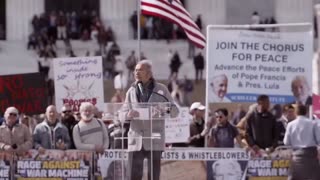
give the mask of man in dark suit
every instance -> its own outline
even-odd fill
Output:
[[[148,160],[148,179],[159,180],[160,178],[160,171],[161,155],[165,148],[165,124],[164,120],[166,116],[170,114],[173,117],[178,115],[178,110],[174,103],[172,98],[166,86],[155,81],[153,77],[151,64],[148,60],[144,60],[137,63],[134,73],[135,81],[131,87],[127,90],[125,102],[130,107],[128,112],[126,115],[126,120],[130,120],[130,129],[128,133],[128,143],[129,159],[128,174],[129,180],[141,180],[143,176],[143,162],[146,157]],[[143,114],[143,112],[138,110],[147,109],[148,111],[154,107],[152,106],[163,103],[167,108],[159,109],[159,116],[155,117],[155,116]],[[156,134],[157,138],[153,138]]]

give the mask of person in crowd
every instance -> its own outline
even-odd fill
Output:
[[[129,56],[125,62],[126,66],[128,70],[128,79],[131,80],[133,79],[133,74],[135,67],[137,63],[137,59],[135,55],[135,51],[132,51],[130,56]]]
[[[283,114],[282,109],[283,109],[281,105],[279,104],[275,104],[271,110],[272,114],[275,116],[276,120],[277,128],[279,137],[278,141],[278,145],[280,146],[284,145],[283,141],[286,129],[285,126],[284,120],[282,118],[282,112]]]
[[[255,103],[251,105],[250,105],[247,112],[243,118],[236,124],[236,128],[237,127],[240,134],[242,138],[242,141],[247,143],[246,140],[245,141],[247,135],[246,134],[247,119],[255,112],[258,105],[259,104]]]
[[[133,32],[133,38],[136,39],[137,39],[137,35],[138,23],[138,18],[137,11],[134,11],[132,15],[130,17],[130,22]]]
[[[116,92],[111,101],[115,103],[118,102],[122,102],[124,101],[125,91],[127,89],[128,83],[128,77],[125,73],[124,70],[119,70],[117,75],[115,76],[114,81],[114,87],[116,91]],[[114,99],[115,98],[117,99]]]
[[[237,109],[234,114],[231,120],[231,123],[236,126],[240,121],[246,114],[246,110],[245,112],[244,107],[242,104],[238,104],[237,107]]]
[[[21,155],[32,148],[32,137],[30,133],[28,128],[23,124],[19,123],[19,114],[18,110],[14,107],[8,107],[5,112],[4,115],[4,122],[0,127],[0,150],[4,150],[5,151],[19,153],[17,154]]]
[[[312,98],[310,94],[310,87],[306,78],[304,77],[306,76],[297,75],[299,76],[295,76],[291,83],[291,89],[293,94],[295,98],[295,102],[293,102],[293,103],[305,105],[312,105]]]
[[[251,114],[247,117],[246,128],[246,139],[249,145],[249,146],[254,152],[260,154],[261,150],[268,151],[272,151],[277,147],[278,143],[278,133],[276,119],[274,115],[269,111],[270,104],[269,97],[266,95],[260,95],[257,99],[257,106]]]
[[[75,149],[75,147],[73,139],[73,130],[74,126],[79,122],[74,118],[72,109],[70,105],[65,103],[61,109],[61,122],[68,130],[71,142],[70,147],[70,149]]]
[[[185,74],[184,79],[182,83],[183,87],[183,92],[184,96],[183,103],[185,106],[190,106],[190,103],[192,95],[194,89],[194,85],[192,81],[192,80],[189,79],[187,75],[186,76]]]
[[[75,119],[78,123],[81,119],[81,116],[80,112],[76,111],[76,113],[75,111],[73,115]]]
[[[198,27],[199,27],[200,31],[202,31],[202,21],[201,14],[199,14],[198,13],[197,18],[195,22]]]
[[[223,108],[222,108],[215,111],[215,116],[217,124],[214,127],[213,126],[209,135],[210,144],[214,147],[234,148],[235,146],[235,139],[239,146],[244,148],[245,147],[244,143],[242,143],[241,137],[238,131],[238,129],[229,122],[228,117],[229,114],[227,109]]]
[[[80,105],[80,109],[81,119],[79,123],[73,128],[73,136],[75,147],[80,150],[89,150],[94,151],[98,153],[103,153],[105,149],[109,149],[109,138],[107,129],[104,124],[100,119],[94,118],[94,106],[89,102],[85,102]]]
[[[194,43],[189,40],[188,41],[188,58],[190,59],[194,58],[195,54],[195,50],[196,48],[194,44]]]
[[[284,105],[283,109],[283,113],[281,118],[285,128],[286,128],[288,123],[295,119],[296,117],[295,107],[291,104],[286,104],[288,105]]]
[[[320,129],[318,124],[307,118],[307,106],[303,105],[298,105],[296,110],[297,114],[297,118],[288,124],[284,139],[284,144],[293,148],[293,156],[292,160],[290,164],[290,168],[288,180],[319,180],[320,178],[320,170],[319,172],[320,167],[318,157],[318,153],[317,146],[320,145]]]
[[[57,19],[57,38],[59,39],[63,39],[67,38],[67,30],[66,26],[67,24],[67,20],[65,14],[61,11],[60,10],[59,15]]]
[[[190,129],[189,146],[194,147],[205,147],[205,138],[201,134],[203,131],[205,127],[205,119],[204,121],[205,106],[203,105],[199,102],[194,102],[190,107],[190,114],[193,116],[192,121],[190,124]]]
[[[128,148],[129,154],[128,165],[129,163],[128,174],[129,180],[141,180],[143,176],[143,163],[146,157],[148,160],[148,179],[159,180],[160,178],[160,169],[161,155],[165,147],[165,124],[164,119],[152,120],[152,127],[150,122],[150,119],[141,119],[140,114],[137,110],[130,109],[126,115],[126,120],[130,121],[130,129],[128,133]],[[170,110],[164,108],[159,110],[161,113],[170,113],[171,117],[174,117],[178,115],[178,110],[174,103],[166,86],[160,83],[156,82],[153,76],[151,63],[147,60],[139,61],[135,68],[135,81],[126,93],[125,103],[142,103],[142,104],[131,104],[140,108],[145,107],[143,103],[166,103],[170,103]],[[154,134],[159,134],[159,138],[151,139],[146,139],[147,137],[151,137]],[[152,135],[151,133],[150,126],[152,129]],[[165,109],[167,111],[162,112]]]
[[[225,96],[227,93],[228,83],[228,79],[226,75],[224,74],[220,74],[222,75],[217,75],[212,78],[210,84],[212,92],[209,93],[209,102],[213,103],[214,102],[232,102]]]
[[[201,52],[199,52],[198,55],[193,58],[194,59],[193,62],[195,70],[195,82],[198,83],[198,81],[203,79],[203,71],[205,67],[205,61],[203,56]]]
[[[36,120],[31,117],[24,114],[22,114],[22,116],[20,120],[20,123],[26,125],[28,127],[30,134],[33,134],[33,132],[35,128],[35,127],[37,124]]]
[[[260,20],[261,20],[259,13],[256,11],[255,10],[252,14],[251,19],[251,24],[254,25],[260,24]]]
[[[68,130],[58,119],[58,114],[55,106],[53,105],[49,105],[46,109],[46,116],[44,121],[36,126],[33,134],[34,142],[34,148],[37,149],[40,153],[44,153],[46,149],[57,149],[64,150],[69,149],[71,144],[71,140],[69,135]]]
[[[170,72],[171,70],[170,76],[174,75],[175,73],[178,78],[178,73],[180,68],[182,64],[181,60],[180,59],[179,53],[176,50],[171,60],[169,67],[170,67]]]

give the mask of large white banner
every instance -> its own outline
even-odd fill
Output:
[[[104,106],[104,93],[103,82],[102,61],[101,57],[77,57],[73,58],[60,58],[54,59],[53,65],[54,69],[55,96],[55,100],[58,112],[60,110],[64,103],[68,103],[72,106],[73,110],[78,111],[79,106],[83,102],[90,102],[101,110],[103,110]]]
[[[243,30],[220,30],[212,28],[208,30],[208,45],[207,49],[208,69],[207,85],[208,99],[208,103],[231,102],[255,102],[257,97],[262,94],[268,95],[271,102],[280,104],[297,102],[298,101],[304,104],[311,104],[312,78],[312,69],[313,47],[312,32],[266,32]]]

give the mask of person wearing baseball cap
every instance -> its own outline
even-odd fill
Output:
[[[22,154],[32,148],[32,137],[29,130],[27,126],[21,123],[19,123],[19,112],[17,108],[13,107],[8,107],[5,112],[4,115],[4,119],[5,119],[4,123],[0,126],[0,150],[3,150],[9,152],[14,152],[20,154]]]
[[[194,102],[190,107],[190,114],[193,116],[192,121],[190,124],[190,129],[189,146],[196,147],[204,147],[205,145],[205,138],[201,134],[205,127],[205,123],[204,116],[206,107],[199,102]]]

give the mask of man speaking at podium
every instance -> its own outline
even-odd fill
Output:
[[[130,129],[128,133],[128,149],[129,153],[128,168],[128,176],[129,180],[141,180],[143,176],[143,171],[144,159],[147,158],[148,162],[148,180],[160,180],[161,158],[161,154],[165,148],[165,116],[168,115],[174,117],[178,115],[178,109],[175,105],[173,100],[166,86],[154,80],[153,76],[151,63],[147,60],[144,60],[137,63],[134,73],[135,81],[126,93],[125,103],[127,103],[133,107],[144,107],[147,109],[155,104],[160,103],[167,104],[165,108],[158,109],[159,116],[153,119],[145,114],[150,114],[149,111],[143,113],[133,108],[127,114],[127,119],[130,120]]]

